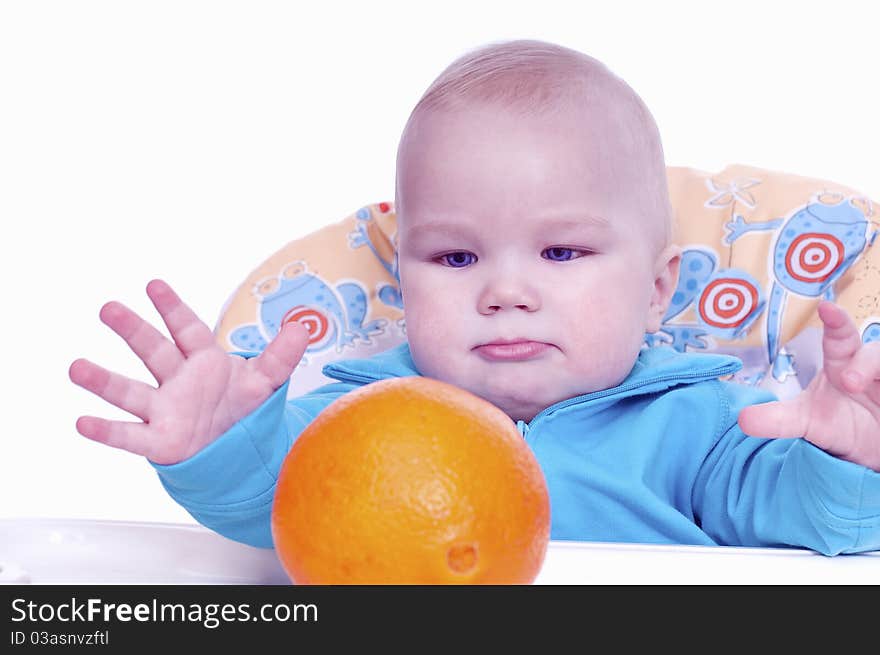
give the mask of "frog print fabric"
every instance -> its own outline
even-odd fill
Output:
[[[780,397],[792,396],[806,385],[821,365],[821,323],[815,309],[822,298],[834,300],[850,313],[860,330],[863,342],[880,341],[880,256],[875,245],[880,227],[878,204],[855,190],[836,183],[741,165],[732,165],[715,174],[681,166],[667,168],[674,219],[674,240],[682,249],[679,281],[659,332],[645,335],[645,348],[664,343],[680,351],[717,352],[739,356],[744,365],[734,378],[741,383],[769,388]],[[344,219],[287,244],[258,266],[243,282],[225,305],[215,328],[216,338],[226,350],[243,353],[260,352],[288,320],[303,322],[311,335],[306,353],[291,378],[288,395],[300,395],[330,381],[320,369],[336,359],[366,357],[397,345],[406,339],[403,300],[400,293],[396,257],[396,216],[391,202],[363,206]]]

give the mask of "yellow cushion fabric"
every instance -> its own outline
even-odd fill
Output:
[[[766,386],[785,398],[806,385],[821,364],[821,326],[815,307],[823,297],[835,300],[852,315],[865,341],[880,340],[880,257],[874,244],[880,226],[877,205],[854,190],[836,183],[734,164],[715,174],[678,166],[667,169],[675,219],[675,241],[684,249],[679,284],[660,333],[646,336],[646,344],[667,343],[680,350],[726,352],[743,358],[744,368],[735,378],[743,383]],[[227,302],[214,330],[221,345],[229,351],[260,351],[286,320],[299,320],[308,326],[312,337],[304,359],[292,377],[289,395],[298,395],[328,381],[321,373],[322,365],[339,358],[364,357],[402,343],[406,335],[395,265],[396,216],[391,202],[367,205],[341,221],[285,245],[253,270]]]

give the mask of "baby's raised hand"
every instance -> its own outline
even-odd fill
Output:
[[[752,436],[782,438],[801,436],[835,456],[880,471],[880,343],[862,343],[857,328],[847,313],[831,302],[821,301],[817,309],[823,322],[823,367],[803,392],[794,398],[747,407],[740,413],[739,424],[744,433]]]
[[[147,293],[168,328],[173,342],[131,310],[117,302],[106,303],[99,312],[101,320],[123,338],[157,380],[158,388],[105,369],[85,359],[74,360],[69,370],[70,380],[140,419],[141,423],[81,416],[75,427],[84,437],[143,456],[158,464],[173,464],[194,455],[255,409],[286,381],[302,357],[308,342],[308,330],[299,323],[288,323],[259,356],[248,359],[226,353],[218,344],[212,332],[165,282],[154,280],[147,285]]]

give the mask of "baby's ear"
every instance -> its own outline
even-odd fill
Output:
[[[654,270],[654,284],[646,324],[646,332],[653,333],[659,330],[664,316],[667,310],[677,286],[681,257],[681,248],[673,244],[664,249],[657,257]]]

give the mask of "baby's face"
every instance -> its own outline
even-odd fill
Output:
[[[542,409],[561,400],[616,385],[630,372],[647,331],[656,331],[669,296],[665,288],[658,291],[657,246],[645,233],[646,222],[660,218],[641,216],[629,205],[625,186],[602,171],[627,164],[614,160],[613,146],[596,146],[602,137],[595,128],[581,126],[576,116],[522,117],[488,106],[458,111],[440,111],[421,117],[409,132],[398,162],[399,265],[408,339],[414,361],[422,374],[458,385],[494,403],[515,420],[529,420]]]

